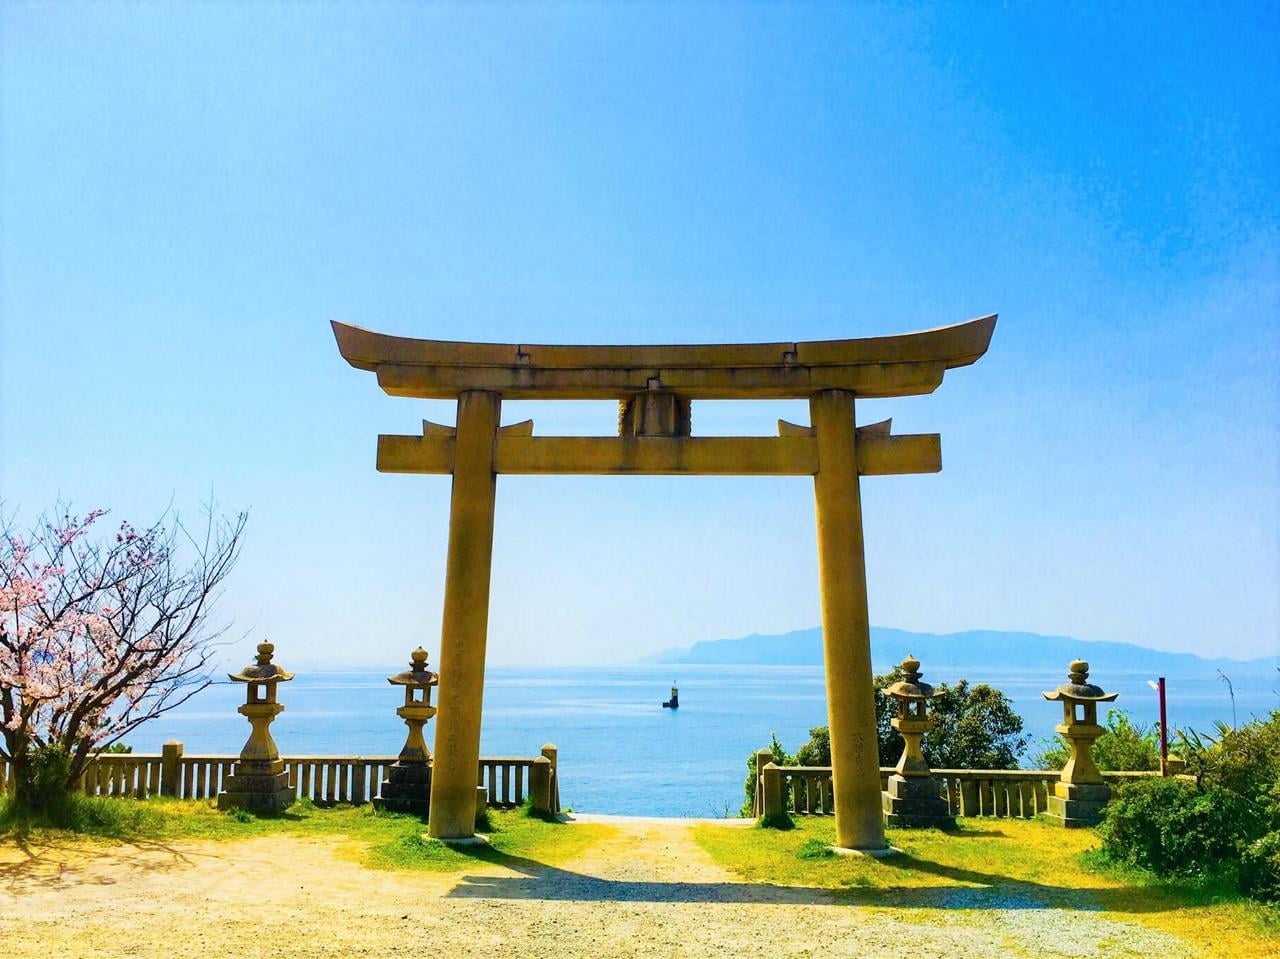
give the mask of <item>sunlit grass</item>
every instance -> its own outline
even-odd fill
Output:
[[[705,824],[695,829],[696,842],[718,862],[744,880],[842,890],[841,897],[863,905],[939,909],[939,922],[954,921],[954,908],[942,909],[949,890],[983,889],[1037,900],[1047,907],[1105,910],[1173,934],[1213,956],[1255,959],[1280,952],[1280,911],[1243,900],[1229,890],[1163,883],[1147,875],[1109,867],[1094,854],[1099,842],[1090,830],[1066,830],[1037,821],[964,819],[954,834],[933,830],[889,830],[887,839],[903,854],[882,859],[831,855],[828,850],[835,838],[832,819],[800,816],[795,830],[731,829]]]
[[[476,861],[505,862],[520,858],[550,865],[574,858],[612,830],[600,824],[564,824],[529,815],[524,810],[490,811],[489,845],[457,847],[425,838],[426,824],[416,816],[375,811],[370,805],[320,808],[303,799],[280,815],[259,817],[242,811],[220,812],[212,800],[180,800],[157,798],[146,801],[79,797],[57,826],[16,817],[8,807],[0,804],[0,843],[4,834],[37,840],[79,835],[87,840],[192,840],[232,841],[272,835],[327,836],[350,841],[337,849],[374,868],[451,871],[475,865]]]

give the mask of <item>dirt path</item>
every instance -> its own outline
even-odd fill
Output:
[[[994,956],[1074,957],[1159,955],[1172,959],[1191,955],[1177,939],[1100,913],[1052,909],[979,890],[939,891],[937,907],[848,905],[826,890],[742,883],[714,863],[690,837],[690,822],[592,817],[615,826],[613,834],[561,868],[516,861],[511,868],[480,863],[464,874],[378,871],[357,865],[334,840],[278,836],[236,842],[115,845],[29,848],[0,844],[0,955],[7,957],[276,957],[282,959],[347,956],[546,957],[802,957],[859,956],[964,959]]]

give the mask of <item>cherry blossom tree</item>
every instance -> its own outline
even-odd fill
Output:
[[[10,519],[0,530],[0,753],[13,764],[17,803],[34,806],[48,790],[66,795],[83,773],[89,760],[143,723],[183,703],[210,683],[210,661],[225,627],[212,622],[220,586],[236,564],[247,515],[219,519],[210,507],[201,528],[192,531],[174,515],[140,530],[125,521],[107,533],[102,509],[77,518],[62,508],[40,519],[32,530],[22,534]],[[52,784],[39,772],[50,756],[58,758]]]

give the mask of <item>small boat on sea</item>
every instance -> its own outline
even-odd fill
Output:
[[[679,709],[679,695],[677,685],[672,685],[671,690],[670,699],[661,704],[663,708],[675,709]]]

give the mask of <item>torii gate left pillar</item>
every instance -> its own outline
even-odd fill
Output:
[[[490,391],[466,391],[458,396],[456,435],[440,657],[442,674],[451,677],[439,685],[437,724],[428,831],[432,837],[461,838],[473,836],[474,826],[487,632],[496,487],[493,458],[502,396]]]
[[[808,475],[814,477],[829,730],[831,739],[837,846],[864,852],[884,850],[860,496],[860,476],[928,472],[941,469],[938,435],[891,436],[888,421],[856,428],[854,399],[931,393],[947,369],[971,364],[986,351],[997,319],[993,316],[955,326],[894,337],[803,343],[702,346],[568,347],[457,343],[391,337],[334,323],[340,351],[353,366],[377,372],[380,387],[392,395],[457,399],[455,428],[424,422],[422,436],[379,436],[378,469],[385,472],[450,473],[453,477],[440,661],[439,700],[429,822],[430,836],[463,840],[473,836],[497,474]],[[701,398],[808,398],[812,423],[809,428],[779,421],[778,437],[692,437],[690,401]],[[617,437],[532,437],[532,422],[499,427],[502,398],[620,400]]]

